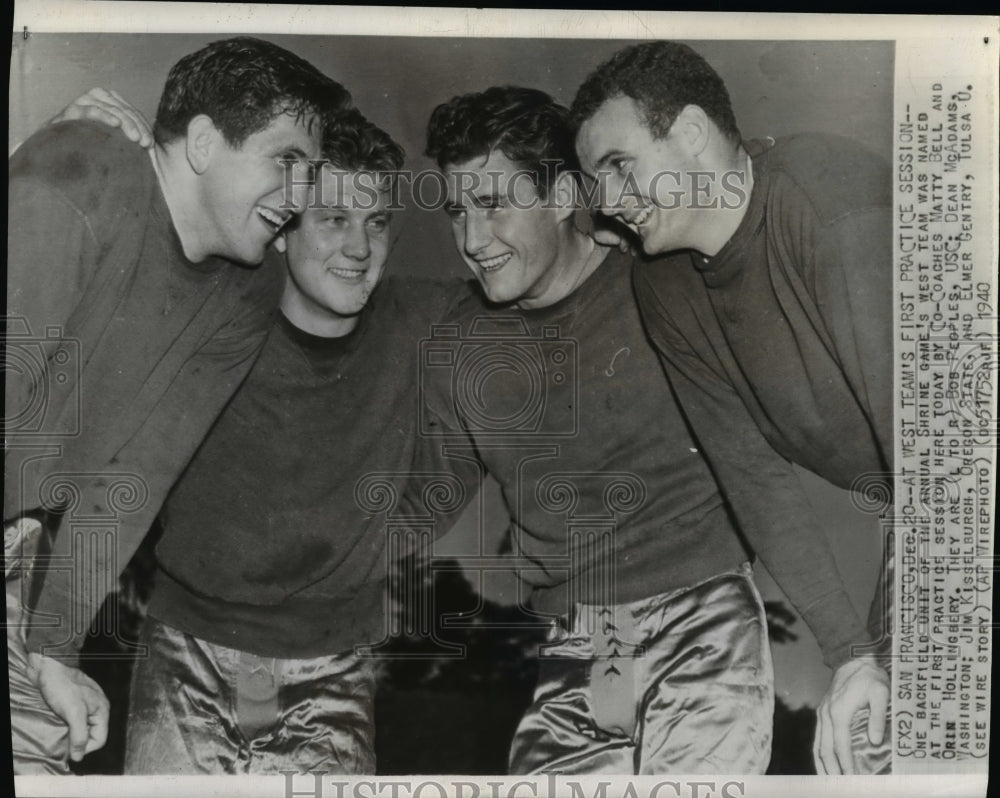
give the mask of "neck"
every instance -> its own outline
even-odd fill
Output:
[[[198,196],[194,176],[174,146],[156,144],[150,152],[152,163],[174,227],[180,240],[185,256],[193,263],[199,263],[213,254],[207,245],[202,231],[203,219],[198,203],[194,199]]]
[[[515,304],[522,309],[542,308],[555,304],[573,293],[601,264],[609,251],[607,247],[599,246],[592,237],[578,230],[571,217],[565,224],[563,234],[565,238],[560,247],[558,260],[551,270],[552,277],[541,293],[536,297],[520,300]]]
[[[747,213],[753,186],[752,166],[749,155],[740,145],[730,157],[720,159],[718,165],[713,170],[715,174],[725,176],[724,182],[717,180],[713,181],[710,202],[711,208],[704,216],[704,221],[699,231],[698,242],[692,247],[708,257],[716,256],[736,232]]]
[[[326,338],[338,338],[348,335],[356,328],[360,320],[360,314],[349,316],[340,315],[315,303],[296,289],[292,283],[292,278],[287,275],[285,287],[280,306],[281,312],[295,327],[314,336]]]

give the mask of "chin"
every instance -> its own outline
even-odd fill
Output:
[[[668,243],[659,242],[654,239],[644,240],[642,242],[643,253],[652,256],[660,255],[678,248]]]
[[[326,309],[338,316],[347,318],[359,315],[365,306],[366,302],[359,299],[357,300],[339,298],[326,304]]]
[[[486,299],[493,304],[507,304],[517,300],[518,295],[507,286],[492,284],[479,280],[480,287]]]
[[[264,261],[266,253],[266,245],[252,250],[234,253],[228,256],[228,259],[240,265],[253,268],[258,266]]]
[[[495,291],[491,291],[484,288],[483,290],[485,297],[489,303],[499,305],[504,305],[512,303],[516,301],[518,297],[509,295],[505,292]]]

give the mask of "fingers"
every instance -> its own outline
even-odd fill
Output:
[[[95,692],[89,693],[93,702],[90,708],[87,719],[89,731],[84,753],[90,753],[101,748],[107,740],[110,704],[103,692],[98,687]]]
[[[592,235],[595,241],[599,244],[607,246],[620,246],[623,242],[623,236],[616,231],[608,228],[596,227]]]
[[[101,87],[94,87],[87,91],[80,99],[88,98],[89,99],[106,103],[114,103],[115,100],[121,100],[121,96],[112,90]]]
[[[827,772],[820,753],[823,730],[820,721],[820,714],[821,710],[817,710],[817,720],[812,749],[815,770],[817,775],[826,775]]]
[[[827,773],[834,774],[854,775],[857,771],[854,758],[852,726],[858,712],[867,711],[867,718],[857,718],[858,732],[865,727],[871,745],[881,745],[885,735],[890,691],[887,683],[888,678],[881,669],[865,666],[852,670],[847,678],[839,680],[825,699],[819,717],[820,730],[819,745],[819,755]]]
[[[74,761],[80,761],[85,755],[102,747],[107,739],[109,716],[109,702],[99,687],[84,675],[85,682],[77,684],[78,690],[72,695],[68,695],[63,705],[65,712],[63,716],[69,729],[70,758]]]
[[[880,745],[884,740],[887,722],[887,715],[889,707],[889,690],[880,684],[881,690],[876,689],[872,691],[867,729],[869,741],[874,745]]]
[[[41,695],[54,713],[66,723],[68,730],[69,756],[72,761],[79,761],[87,754],[103,746],[107,738],[110,705],[100,686],[77,668],[67,666],[47,657],[29,652],[29,668],[34,672]]]
[[[120,128],[128,138],[144,147],[150,147],[153,142],[151,129],[144,116],[115,91],[101,88],[95,88],[78,98],[52,119],[51,123],[73,120],[85,120],[98,122],[107,126]]]
[[[841,775],[841,770],[834,749],[833,723],[828,703],[824,702],[818,714],[818,749],[820,766],[817,770],[826,775]]]
[[[52,122],[93,118],[89,115],[96,110],[103,112],[104,117],[118,119],[118,116],[113,113],[114,105],[114,98],[108,90],[101,88],[93,88],[76,99],[53,118]],[[110,124],[103,118],[94,120]]]
[[[96,104],[81,105],[75,104],[63,110],[58,116],[53,119],[53,123],[74,120],[81,120],[94,121],[112,127],[121,127],[125,131],[120,116],[112,110],[102,105]],[[138,137],[128,136],[132,141],[138,141]]]
[[[85,702],[79,694],[74,695],[64,694],[58,703],[53,703],[52,708],[64,721],[67,725],[69,738],[69,753],[71,761],[80,761],[84,756],[89,736],[88,711]]]
[[[144,148],[153,145],[152,134],[149,124],[143,115],[119,94],[113,90],[106,90],[110,98],[108,102],[124,116],[122,123],[122,129],[131,140],[136,141]]]
[[[834,755],[839,768],[839,773],[846,775],[854,775],[855,773],[850,723],[851,719],[851,714],[844,715],[843,713],[837,714],[831,713]]]
[[[595,228],[592,233],[592,236],[597,243],[602,246],[613,247],[617,248],[621,253],[629,254],[633,252],[632,244],[627,237],[612,229],[606,228]]]

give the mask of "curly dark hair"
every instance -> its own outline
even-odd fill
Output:
[[[391,175],[399,172],[403,165],[405,154],[403,148],[386,132],[368,120],[357,110],[352,108],[344,111],[331,118],[325,126],[322,147],[322,157],[332,166],[345,171],[369,171]]]
[[[483,91],[455,97],[435,108],[428,123],[426,155],[435,159],[440,168],[465,162],[476,157],[485,157],[497,149],[521,168],[532,173],[539,195],[544,199],[556,176],[564,171],[577,169],[573,130],[568,109],[557,103],[547,93],[534,89],[511,86],[496,86]]]
[[[265,128],[280,114],[293,114],[299,119],[315,113],[323,122],[351,105],[351,95],[342,85],[324,75],[305,60],[272,43],[252,37],[238,37],[212,43],[178,61],[170,71],[159,103],[154,126],[154,138],[162,145],[184,135],[191,119],[200,114],[209,116],[230,145],[238,148],[251,135]]]
[[[577,128],[593,115],[604,102],[624,95],[635,100],[651,133],[658,138],[665,138],[680,111],[687,105],[695,105],[703,109],[724,135],[737,143],[741,138],[732,109],[729,94],[721,78],[702,56],[686,45],[674,42],[656,41],[632,46],[620,51],[592,72],[578,90],[571,108],[572,119]]]

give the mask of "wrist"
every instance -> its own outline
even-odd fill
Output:
[[[860,672],[867,672],[878,677],[880,681],[889,677],[886,671],[879,663],[878,659],[873,655],[868,654],[854,657],[843,664],[836,672],[836,677],[840,680],[845,680],[850,679]]]
[[[30,681],[36,686],[38,685],[45,658],[43,654],[28,651],[27,654],[27,675]]]

